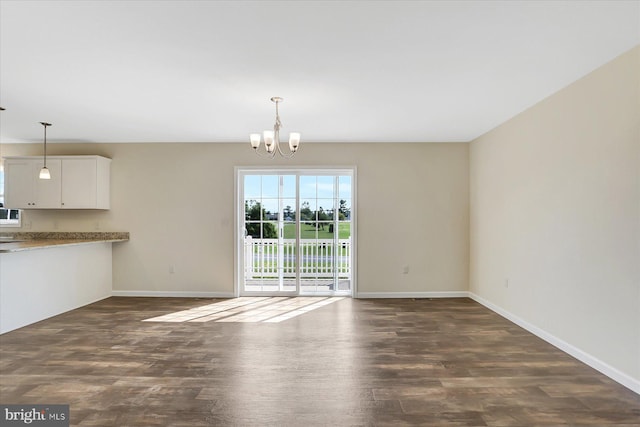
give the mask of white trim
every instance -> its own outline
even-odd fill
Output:
[[[468,297],[468,291],[428,291],[426,292],[358,292],[355,296],[355,298],[400,298],[398,299],[407,298],[463,298]]]
[[[299,200],[299,177],[304,175],[333,176],[344,174],[351,176],[351,290],[346,294],[335,292],[330,295],[335,296],[347,296],[351,297],[357,293],[357,179],[357,166],[284,166],[280,165],[274,166],[234,166],[234,288],[233,297],[250,296],[289,296],[289,292],[279,292],[271,294],[267,292],[253,292],[244,290],[242,285],[244,274],[244,234],[240,227],[244,222],[244,214],[241,210],[244,203],[243,177],[252,174],[273,175],[292,174],[296,175],[296,200]],[[297,281],[297,290],[293,296],[311,296],[300,291],[299,275]],[[296,245],[299,246],[299,236],[296,236]],[[297,215],[295,224],[299,224],[299,216]],[[326,296],[323,294],[313,294],[319,296]]]
[[[243,255],[240,251],[243,246],[241,242],[243,235],[240,230],[240,225],[241,223],[239,219],[240,213],[239,208],[240,199],[244,196],[240,192],[239,180],[241,175],[242,168],[235,166],[234,169],[234,223],[233,233],[234,243],[234,260],[233,258],[234,266],[234,284],[233,297],[238,298],[240,295],[240,285],[239,283],[243,273],[242,269],[244,268],[241,261]]]
[[[561,350],[577,359],[638,394],[640,394],[640,381],[624,373],[595,357],[538,327],[528,322],[508,311],[471,292],[468,292],[468,297],[481,304],[496,313],[549,343]]]
[[[111,292],[113,297],[168,297],[191,298],[234,298],[234,292],[209,292],[187,291],[119,291],[115,290]]]
[[[351,253],[352,260],[351,267],[351,297],[357,295],[358,289],[358,221],[358,177],[357,165],[351,166],[352,174],[351,178],[352,182],[351,205]]]

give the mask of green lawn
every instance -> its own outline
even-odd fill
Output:
[[[329,231],[329,224],[324,224],[324,230],[321,228],[317,230],[312,224],[303,223],[301,226],[301,239],[334,239],[334,233]],[[339,234],[338,239],[347,239],[351,236],[350,224],[349,222],[338,222]],[[295,224],[284,224],[284,239],[295,239]]]

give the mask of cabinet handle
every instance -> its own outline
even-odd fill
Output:
[[[60,204],[64,206],[66,204],[63,202]]]

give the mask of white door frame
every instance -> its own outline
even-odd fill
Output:
[[[244,191],[241,178],[246,174],[254,173],[259,174],[303,174],[307,175],[314,174],[320,175],[325,174],[333,174],[340,175],[340,171],[347,175],[351,175],[352,186],[351,191],[351,237],[352,241],[351,254],[351,297],[357,295],[357,196],[357,166],[283,166],[234,166],[234,287],[234,296],[249,295],[249,293],[241,292],[244,274],[244,232],[242,225],[244,221],[240,219],[240,202],[244,202]],[[300,288],[299,277],[295,292],[279,292],[278,296],[298,296]],[[300,192],[297,187],[296,192]],[[299,235],[298,242],[299,247]]]

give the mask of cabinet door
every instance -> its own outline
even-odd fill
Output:
[[[36,201],[35,207],[40,209],[51,208],[61,208],[61,159],[47,159],[47,167],[50,172],[51,179],[47,180],[39,179],[39,172],[44,164],[43,159],[34,160],[35,166],[34,168]]]
[[[69,159],[66,158],[62,160],[62,199],[61,208],[71,209],[95,208],[97,203],[97,160],[94,158]]]
[[[27,208],[34,208],[36,200],[35,193],[35,181],[37,172],[33,161],[29,159],[7,159],[5,162],[5,207],[18,209]]]

